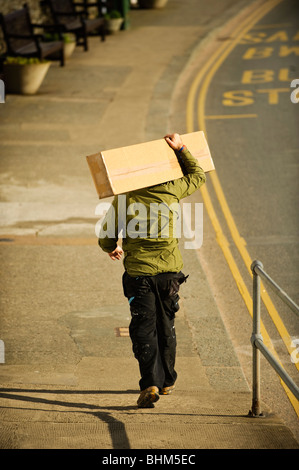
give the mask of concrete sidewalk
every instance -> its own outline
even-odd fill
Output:
[[[263,404],[266,418],[254,419],[246,417],[251,406],[251,392],[199,261],[190,250],[183,250],[186,274],[190,276],[181,293],[181,308],[177,315],[176,326],[178,341],[176,392],[169,396],[162,396],[153,409],[137,409],[139,371],[127,332],[131,314],[121,288],[122,265],[111,261],[97,246],[94,230],[96,221],[95,210],[98,201],[84,156],[101,150],[158,138],[172,129],[184,133],[182,116],[169,116],[174,87],[199,42],[245,8],[247,1],[221,1],[218,6],[205,4],[199,15],[198,1],[189,1],[187,9],[180,1],[170,0],[166,10],[131,11],[131,29],[108,37],[104,44],[96,37],[90,38],[90,50],[86,54],[78,47],[64,69],[53,63],[38,95],[30,97],[11,95],[1,107],[1,164],[2,202],[1,251],[2,281],[1,338],[5,346],[5,363],[0,365],[1,382],[0,399],[1,411],[0,448],[9,449],[298,449],[299,445],[289,428]],[[177,124],[177,128],[169,129],[169,122]]]

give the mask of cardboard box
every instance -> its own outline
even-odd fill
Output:
[[[100,152],[86,157],[95,185],[99,198],[103,198],[154,185],[183,177],[183,173],[175,153],[169,146],[164,139],[160,139],[144,143]],[[187,134],[181,136],[183,141],[193,156],[197,158],[201,167],[206,173],[215,169],[208,145],[203,132],[200,131]]]

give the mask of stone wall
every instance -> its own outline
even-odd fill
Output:
[[[0,12],[4,14],[10,13],[11,12],[15,10],[23,8],[24,0],[0,0]],[[38,22],[42,17],[42,10],[40,6],[40,0],[26,0],[26,2],[30,10],[31,17],[33,22]]]
[[[26,0],[28,7],[29,7],[30,15],[32,22],[36,23],[49,22],[49,17],[47,9],[40,7],[40,0]],[[4,0],[0,0],[0,11],[2,14],[6,14],[22,8],[25,2],[25,0]],[[3,38],[3,33],[0,27],[0,53],[5,52],[5,44]]]

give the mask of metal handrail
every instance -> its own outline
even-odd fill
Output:
[[[261,262],[259,261],[254,261],[251,266],[252,271],[256,274],[258,274],[263,280],[267,282],[267,283],[278,296],[290,307],[293,312],[299,316],[299,306],[288,296],[284,290],[282,290],[280,286],[274,282],[269,275],[263,270],[263,266]]]
[[[299,316],[299,307],[270,277],[263,269],[263,265],[260,261],[256,260],[252,263],[251,268],[253,275],[253,330],[251,338],[251,342],[253,349],[253,371],[252,394],[252,408],[249,413],[250,416],[257,417],[264,416],[261,411],[260,394],[260,351],[275,370],[293,394],[299,401],[299,388],[273,355],[265,345],[261,334],[260,327],[260,278],[266,281],[282,300]]]

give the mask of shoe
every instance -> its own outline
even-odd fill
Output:
[[[153,408],[154,406],[154,402],[158,401],[159,399],[159,391],[158,387],[154,386],[151,386],[142,391],[138,399],[137,404],[139,408]]]
[[[160,395],[168,395],[172,393],[175,388],[175,385],[171,385],[173,386],[164,387],[159,391]]]

